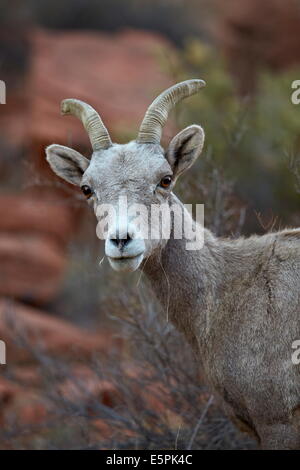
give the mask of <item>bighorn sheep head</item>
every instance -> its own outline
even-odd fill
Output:
[[[151,205],[159,206],[169,201],[177,177],[192,165],[201,152],[204,141],[204,132],[200,126],[192,125],[179,132],[171,141],[165,152],[160,144],[162,131],[171,110],[179,101],[198,92],[206,83],[201,80],[196,79],[185,81],[175,85],[160,94],[149,107],[141,124],[136,140],[123,145],[112,143],[108,132],[99,115],[90,105],[75,99],[67,99],[62,102],[62,114],[70,114],[80,118],[89,136],[93,152],[90,160],[71,148],[53,144],[46,149],[47,159],[53,171],[68,182],[80,186],[84,195],[93,205],[97,216],[97,208],[104,204],[116,208],[115,215],[110,219],[105,246],[105,251],[113,269],[132,271],[138,268],[142,261],[150,255],[152,251],[163,243],[162,239],[150,239],[142,236],[134,220],[128,216],[125,217],[120,208],[120,198],[126,199],[127,209],[136,203],[150,209]]]

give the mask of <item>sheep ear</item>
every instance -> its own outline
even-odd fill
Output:
[[[172,139],[166,153],[166,157],[173,171],[173,173],[176,178],[190,167],[191,167],[200,154],[202,150],[204,142],[204,131],[199,125],[191,125],[180,132]]]
[[[81,180],[83,174],[89,165],[90,161],[78,152],[70,148],[60,145],[54,144],[46,147],[46,158],[52,170],[59,176],[68,182],[75,185],[80,185]]]

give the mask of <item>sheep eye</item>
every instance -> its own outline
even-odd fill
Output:
[[[81,189],[83,193],[86,198],[90,198],[92,195],[92,190],[88,185],[84,185],[80,187],[82,188]]]
[[[169,187],[172,181],[172,177],[170,176],[166,176],[162,178],[160,182],[160,186],[165,189]]]

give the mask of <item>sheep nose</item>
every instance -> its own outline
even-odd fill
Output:
[[[125,249],[124,248],[132,239],[128,233],[127,233],[125,237],[121,238],[115,237],[117,238],[112,238],[110,239],[112,243],[116,246],[121,250]]]

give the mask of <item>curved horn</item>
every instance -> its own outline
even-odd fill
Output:
[[[101,149],[106,149],[112,145],[112,143],[109,134],[100,117],[93,107],[82,101],[75,99],[66,99],[61,102],[61,113],[64,115],[70,114],[75,116],[81,120],[86,131],[87,131],[93,150],[93,151],[97,151]]]
[[[206,84],[203,80],[197,79],[193,79],[184,81],[173,86],[161,93],[152,103],[147,110],[139,130],[137,141],[139,143],[159,143],[161,139],[162,129],[166,122],[171,109],[179,102],[183,99],[197,93]]]

